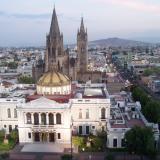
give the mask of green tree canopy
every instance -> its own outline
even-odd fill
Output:
[[[85,138],[83,137],[77,136],[73,136],[72,139],[73,144],[78,147],[83,147],[85,144]]]
[[[9,68],[12,69],[17,69],[18,63],[14,62],[9,62],[8,65]]]
[[[136,127],[134,127],[125,134],[126,146],[127,150],[131,153],[133,153],[137,154],[141,156],[141,159],[143,159],[143,155],[146,155],[151,156],[155,155],[156,151],[156,149],[154,145],[154,137],[153,133],[151,129],[147,127],[143,128],[135,126]]]
[[[2,141],[4,139],[5,135],[5,131],[4,130],[0,130],[0,141]]]
[[[153,101],[149,101],[142,109],[144,115],[149,122],[154,122],[155,123],[160,122],[160,103],[157,101],[151,100]]]
[[[140,101],[142,106],[142,107],[147,104],[148,101],[149,103],[150,99],[151,98],[149,98],[147,93],[143,91],[140,87],[135,87],[137,88],[134,88],[132,92],[132,96],[135,101]]]
[[[18,78],[18,82],[22,84],[34,84],[35,82],[33,78],[28,76],[22,76]]]
[[[16,130],[12,130],[12,132],[10,134],[11,139],[13,139],[15,141],[19,140],[18,139],[18,131]]]
[[[155,74],[160,74],[160,67],[152,67],[154,68],[145,69],[143,73],[144,76],[149,76]]]

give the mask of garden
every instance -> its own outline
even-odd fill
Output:
[[[6,135],[5,132],[5,130],[0,130],[0,151],[2,152],[11,150],[15,145],[18,141],[18,131],[14,130],[9,134],[11,135]]]
[[[78,150],[81,152],[101,152],[105,150],[106,144],[106,138],[107,136],[105,132],[103,133],[98,133],[97,136],[93,135],[85,136],[74,136],[72,137],[72,141],[74,146],[78,147]]]

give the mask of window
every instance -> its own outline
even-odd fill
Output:
[[[61,139],[61,135],[62,134],[58,133],[58,139]]]
[[[49,125],[53,125],[54,123],[54,117],[52,113],[50,113],[49,116]]]
[[[117,138],[114,138],[113,141],[113,147],[117,147]]]
[[[61,124],[61,115],[62,114],[58,113],[56,115],[56,124]]]
[[[31,113],[27,113],[26,116],[27,120],[27,124],[31,124]]]
[[[87,109],[86,112],[86,119],[89,119],[89,109]]]
[[[103,108],[101,110],[101,119],[105,119],[106,117],[106,112],[105,114],[106,110],[107,109]]]
[[[17,111],[18,110],[14,109],[14,118],[17,118]]]
[[[80,108],[79,113],[79,119],[82,119],[82,110]]]
[[[15,129],[17,132],[18,128],[18,125],[15,125]]]
[[[41,123],[42,125],[46,125],[46,115],[47,114],[43,113],[41,115]]]
[[[89,132],[89,126],[86,126],[86,133],[88,136]]]
[[[79,133],[81,136],[82,132],[82,126],[79,126]]]
[[[8,107],[7,111],[8,115],[8,118],[11,118],[11,111]]]
[[[4,128],[6,128],[6,125],[4,125]]]
[[[39,114],[38,113],[34,113],[34,125],[38,125],[39,123]]]
[[[31,139],[31,133],[29,131],[28,136],[28,138]]]
[[[9,133],[11,133],[12,129],[12,125],[9,125]]]

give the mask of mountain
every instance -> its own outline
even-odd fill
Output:
[[[104,47],[108,46],[117,47],[122,46],[120,47],[125,47],[140,46],[150,46],[154,44],[145,42],[130,40],[118,38],[109,38],[107,39],[103,39],[92,41],[89,42],[89,47],[93,47],[97,46]]]

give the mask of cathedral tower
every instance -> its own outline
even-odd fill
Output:
[[[83,72],[87,71],[88,63],[88,39],[87,30],[85,31],[83,19],[82,17],[81,21],[81,25],[79,31],[78,29],[77,40],[77,45],[78,61],[78,70]]]
[[[55,8],[54,7],[52,18],[50,29],[50,31],[48,35],[47,36],[46,46],[45,63],[45,72],[56,70],[61,71],[62,69],[62,60],[61,60],[64,55],[63,46],[63,36],[60,32]]]

